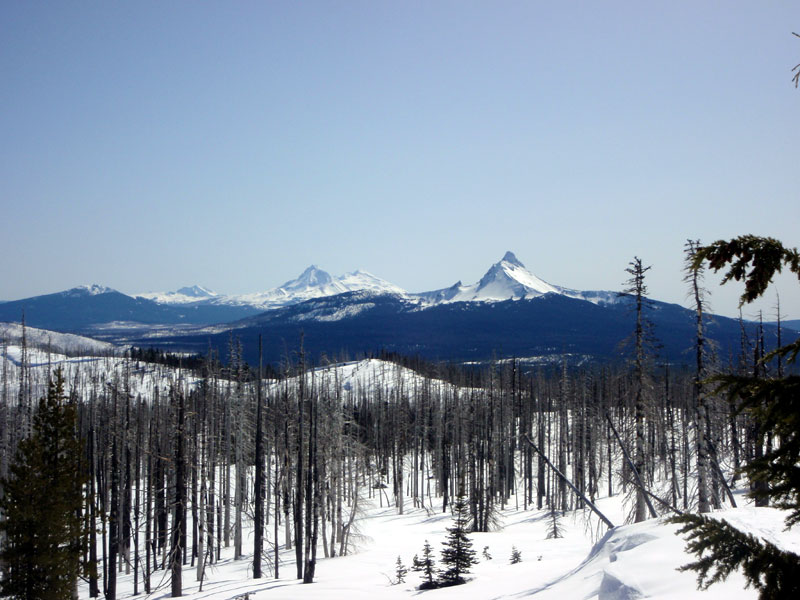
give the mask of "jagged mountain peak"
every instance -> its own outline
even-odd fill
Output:
[[[512,251],[507,251],[504,255],[500,262],[505,262],[523,268],[525,268],[521,261],[520,262]]]
[[[330,274],[320,268],[316,265],[312,264],[303,271],[296,279],[288,281],[281,286],[282,290],[293,291],[303,289],[328,285],[332,283],[333,279]]]

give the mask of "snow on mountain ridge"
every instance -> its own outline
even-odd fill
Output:
[[[76,296],[85,295],[94,296],[103,294],[117,292],[114,289],[97,284],[87,284],[74,287],[62,293],[69,295]]]
[[[509,300],[532,299],[548,294],[558,294],[599,304],[615,303],[617,295],[613,292],[585,292],[553,285],[541,279],[528,270],[512,251],[507,251],[500,261],[492,265],[477,283],[466,286],[460,281],[450,287],[426,292],[410,293],[391,283],[363,270],[357,270],[335,277],[313,264],[308,267],[296,278],[288,281],[278,287],[261,292],[235,295],[220,295],[200,286],[182,288],[176,292],[139,294],[139,296],[164,304],[185,304],[199,302],[239,306],[253,306],[262,310],[279,308],[314,299],[356,291],[394,294],[419,303],[421,308],[443,303],[462,302],[492,302]]]
[[[219,301],[231,304],[249,304],[266,310],[290,305],[313,299],[337,295],[348,292],[365,291],[376,293],[388,293],[406,296],[405,290],[365,271],[358,270],[344,274],[335,278],[315,265],[310,265],[298,278],[288,281],[278,288],[258,293],[231,296]]]
[[[205,287],[198,285],[193,285],[180,288],[176,291],[172,292],[150,292],[138,294],[134,296],[154,301],[160,304],[167,304],[178,305],[206,301],[219,297],[219,294]]]
[[[324,288],[331,285],[334,289],[338,288],[332,277],[325,271],[320,269],[315,265],[311,265],[303,271],[298,278],[286,282],[279,288],[291,292],[308,290],[315,287]],[[343,289],[333,293],[340,293],[347,290]]]
[[[561,293],[561,289],[541,280],[528,270],[516,257],[512,252],[508,251],[498,263],[494,263],[478,283],[466,286],[459,286],[457,290],[452,288],[448,299],[442,301],[450,302],[473,301],[499,301],[511,299],[531,299],[549,293]]]
[[[217,293],[209,289],[202,286],[196,285],[192,285],[194,286],[183,287],[178,290],[174,293],[197,298],[213,297],[218,295]]]

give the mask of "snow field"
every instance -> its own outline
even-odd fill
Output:
[[[315,582],[307,585],[295,579],[294,550],[281,550],[280,580],[273,579],[271,566],[265,564],[265,577],[259,581],[252,578],[252,556],[246,552],[243,560],[232,561],[233,547],[223,549],[221,562],[208,566],[201,592],[194,567],[186,566],[183,573],[184,597],[192,599],[229,600],[249,592],[251,600],[286,599],[376,599],[410,598],[423,593],[434,599],[491,599],[531,597],[546,600],[632,600],[636,598],[684,599],[693,598],[740,600],[757,598],[755,591],[744,589],[744,579],[739,573],[703,592],[696,589],[694,572],[680,572],[676,569],[692,559],[684,552],[684,540],[674,534],[677,527],[655,519],[598,532],[597,519],[584,511],[569,512],[560,519],[565,537],[547,540],[548,511],[506,509],[502,514],[503,528],[494,532],[469,534],[480,561],[474,568],[466,585],[421,592],[416,589],[422,578],[410,569],[414,554],[420,554],[426,538],[434,549],[436,561],[451,520],[449,513],[441,513],[441,498],[436,510],[416,508],[408,500],[402,515],[393,507],[380,506],[377,496],[366,500],[367,510],[360,522],[362,537],[354,554],[326,559],[319,548]],[[721,511],[714,514],[793,550],[800,548],[800,530],[784,532],[781,510],[750,507]],[[160,570],[152,576],[153,592],[148,598],[169,598],[169,576]],[[624,512],[621,494],[598,502],[614,522]],[[132,596],[133,575],[118,575],[118,598]],[[397,555],[409,569],[405,583],[393,585]],[[522,562],[514,565],[509,562],[513,545],[522,553]],[[252,545],[251,523],[246,523],[245,548]],[[486,545],[493,559],[485,560],[481,553]],[[80,598],[88,598],[88,586],[80,587]],[[271,554],[272,531],[270,523],[267,547]],[[592,538],[601,532],[601,538],[593,544]]]

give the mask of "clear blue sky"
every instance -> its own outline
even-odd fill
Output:
[[[548,2],[367,2],[3,2],[0,6],[0,233],[4,243],[0,299],[15,299],[97,282],[126,292],[163,291],[197,283],[230,294],[274,288],[314,263],[334,274],[361,268],[414,292],[443,287],[459,279],[473,283],[508,250],[548,282],[580,289],[619,289],[634,254],[653,266],[648,281],[652,297],[682,303],[686,292],[680,274],[683,244],[688,237],[709,241],[747,233],[775,236],[791,246],[800,245],[800,92],[791,84],[791,68],[800,61],[800,7],[796,1]],[[800,319],[800,286],[785,277],[779,284],[784,315]],[[715,310],[735,314],[738,289],[720,290],[710,284]]]

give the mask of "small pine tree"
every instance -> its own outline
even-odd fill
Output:
[[[521,552],[515,547],[517,546],[512,546],[511,558],[510,559],[510,564],[516,564],[522,562],[522,557]]]
[[[453,526],[447,529],[448,535],[441,554],[441,563],[447,567],[440,572],[440,583],[445,586],[461,584],[465,582],[463,575],[469,573],[472,565],[477,564],[476,554],[472,547],[472,541],[466,536],[470,523],[469,506],[461,492],[453,505],[454,521]]]
[[[419,589],[430,589],[436,587],[434,576],[436,572],[435,562],[433,558],[433,550],[428,541],[426,540],[423,549],[421,560],[415,554],[412,565],[412,570],[422,573],[423,581]]]
[[[400,556],[398,555],[396,560],[395,579],[395,584],[405,583],[405,577],[408,571],[402,561]]]
[[[39,400],[37,413],[34,417],[31,436],[20,443],[9,477],[2,482],[4,496],[0,502],[0,509],[5,517],[0,527],[7,539],[0,558],[4,566],[0,588],[0,595],[25,600],[44,598],[69,600],[76,588],[78,577],[87,572],[88,567],[81,562],[81,538],[85,531],[81,516],[82,486],[86,477],[82,462],[83,448],[75,433],[75,407],[65,402],[63,377],[60,368],[50,383],[47,396]]]

